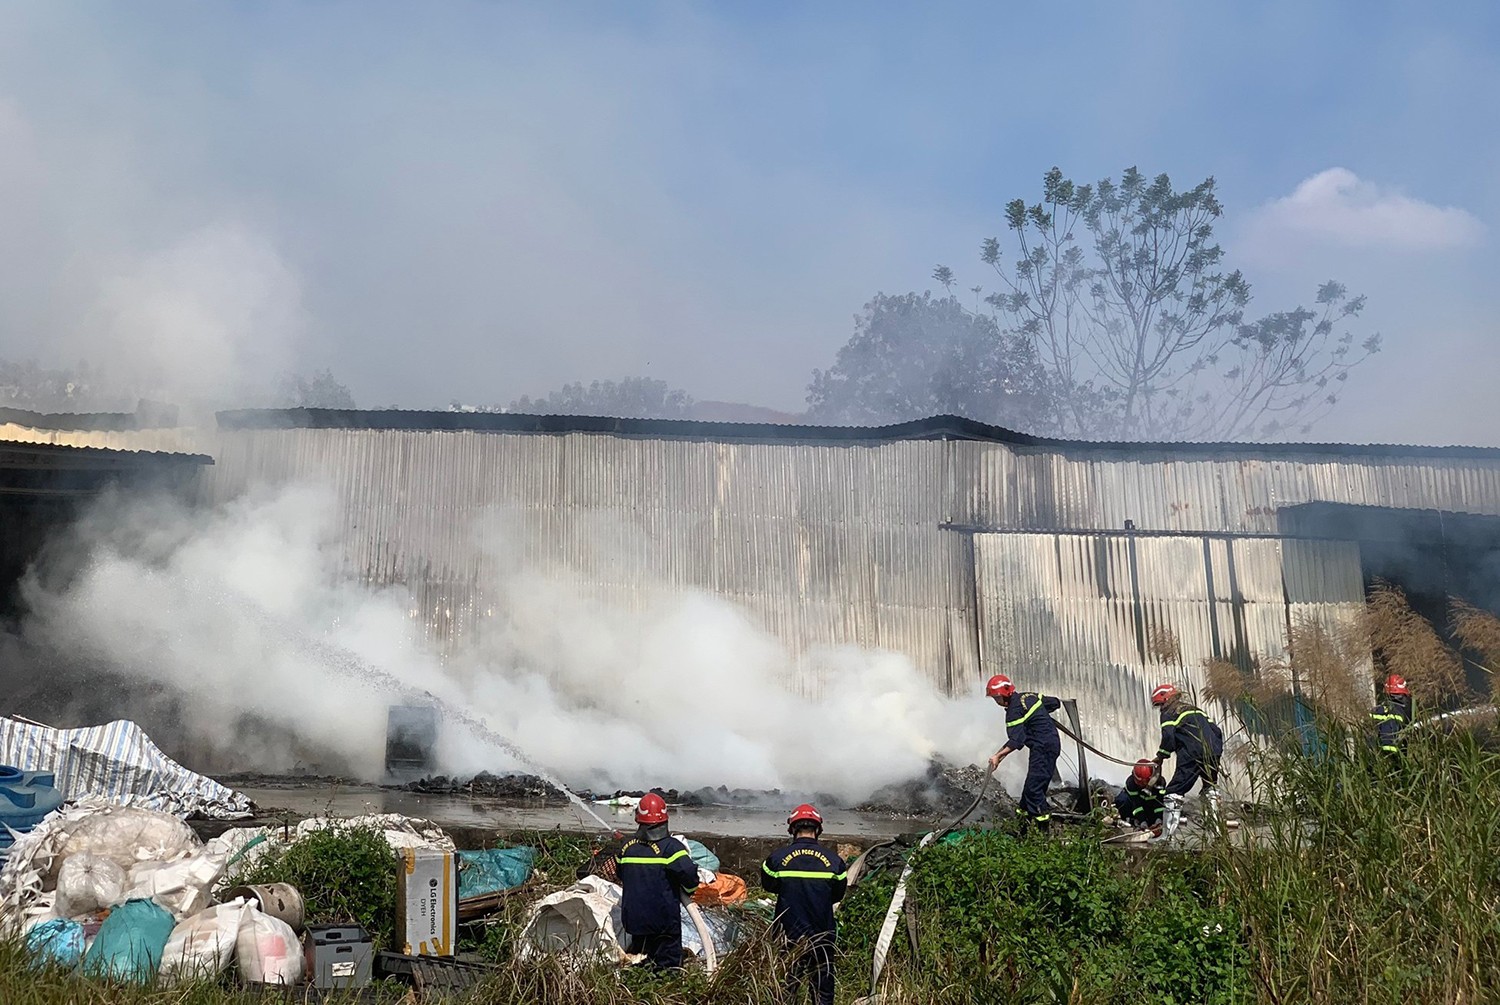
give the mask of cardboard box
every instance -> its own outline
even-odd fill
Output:
[[[404,942],[402,953],[415,956],[454,956],[458,922],[457,861],[455,853],[428,849],[401,849],[399,853],[399,870],[397,896],[397,939]]]

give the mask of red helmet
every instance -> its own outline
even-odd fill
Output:
[[[1132,769],[1132,776],[1140,785],[1147,785],[1155,775],[1156,767],[1152,760],[1142,759],[1136,762]]]
[[[634,817],[637,823],[645,825],[654,825],[666,823],[668,819],[667,806],[662,796],[653,792],[649,792],[641,798],[635,811]]]
[[[1011,680],[1005,675],[995,675],[989,679],[986,688],[986,695],[992,698],[1000,697],[1008,698],[1015,693],[1015,687]]]
[[[1167,682],[1157,685],[1151,694],[1150,699],[1152,706],[1164,706],[1179,696],[1179,690],[1174,684]]]
[[[1384,689],[1387,694],[1406,696],[1410,694],[1408,685],[1404,677],[1398,674],[1391,673],[1387,678],[1385,682]]]
[[[801,804],[794,809],[787,818],[788,830],[793,833],[799,829],[799,825],[811,825],[821,832],[823,825],[823,819],[820,813],[810,804]]]

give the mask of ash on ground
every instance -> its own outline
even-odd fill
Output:
[[[466,795],[485,798],[537,801],[547,804],[566,804],[568,799],[565,793],[554,785],[534,775],[520,773],[501,775],[482,772],[470,777],[437,775],[411,782],[400,787],[408,791],[427,794]]]
[[[977,766],[958,766],[939,761],[932,761],[924,777],[883,787],[850,809],[860,812],[888,815],[893,817],[951,815],[962,813],[974,802],[985,783],[985,770]],[[992,782],[985,796],[985,804],[993,806],[1007,799],[1000,785]]]

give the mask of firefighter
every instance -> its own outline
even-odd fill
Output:
[[[1383,688],[1384,699],[1372,709],[1371,717],[1376,726],[1378,749],[1383,756],[1393,759],[1400,753],[1403,741],[1403,732],[1412,722],[1412,704],[1408,684],[1402,675],[1392,673],[1387,677]]]
[[[682,966],[681,907],[683,897],[690,897],[698,885],[698,870],[686,847],[669,833],[667,805],[660,794],[651,792],[642,797],[635,811],[635,819],[639,826],[636,834],[623,844],[615,859],[618,879],[623,891],[621,909],[623,926],[628,937],[627,951],[633,954],[646,954],[656,969],[677,968]]]
[[[1006,757],[1024,747],[1030,750],[1029,764],[1017,813],[1043,828],[1051,821],[1046,796],[1060,751],[1060,739],[1057,726],[1050,715],[1060,707],[1060,699],[1032,692],[1017,692],[1011,680],[1004,675],[995,675],[987,683],[986,694],[1006,710],[1007,741],[1005,745],[989,759],[989,768],[992,773]]]
[[[1160,709],[1161,737],[1154,763],[1159,770],[1166,757],[1176,755],[1176,764],[1163,796],[1163,837],[1170,837],[1180,824],[1182,804],[1194,785],[1201,780],[1209,819],[1220,820],[1220,800],[1217,786],[1223,747],[1222,731],[1203,711],[1185,700],[1176,686],[1170,683],[1162,683],[1151,692],[1151,703]]]
[[[1159,776],[1155,762],[1142,758],[1134,765],[1121,790],[1115,797],[1115,805],[1123,821],[1138,829],[1155,828],[1161,821],[1163,810]]]
[[[766,891],[777,895],[773,926],[794,956],[790,971],[789,1000],[797,1001],[804,984],[811,983],[816,1005],[832,1005],[834,998],[834,963],[835,929],[834,906],[846,893],[846,865],[837,853],[819,842],[824,819],[811,804],[801,804],[793,810],[786,821],[791,843],[775,851],[763,862],[761,884]]]

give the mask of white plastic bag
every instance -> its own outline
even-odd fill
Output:
[[[56,911],[61,917],[72,917],[92,913],[123,902],[127,881],[126,871],[110,858],[85,852],[69,855],[63,862],[58,874],[56,893]]]
[[[126,898],[151,899],[171,912],[178,921],[202,910],[209,905],[209,892],[223,870],[224,862],[207,852],[175,861],[138,863],[129,870]]]
[[[107,857],[126,871],[139,862],[168,861],[197,853],[203,844],[184,821],[164,813],[127,807],[110,807],[78,820],[70,826],[60,850],[65,857],[85,852]]]
[[[174,927],[163,951],[160,973],[163,978],[192,980],[216,977],[226,970],[233,958],[247,906],[243,898],[208,908],[179,923]]]
[[[304,963],[301,945],[296,934],[291,927],[279,919],[263,913],[252,906],[246,908],[237,938],[237,951],[240,974],[244,980],[253,983],[295,985],[302,977]]]

